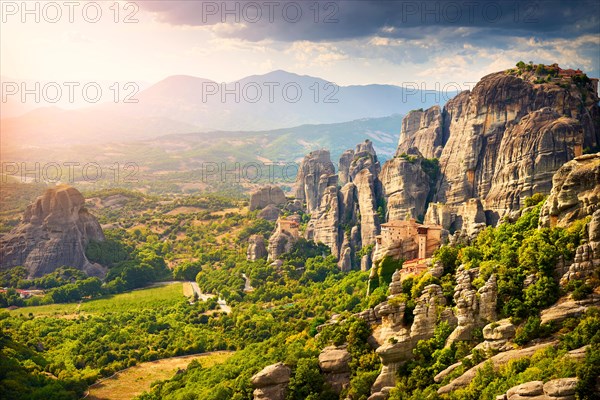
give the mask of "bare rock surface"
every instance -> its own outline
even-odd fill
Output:
[[[251,193],[249,203],[249,207],[250,211],[262,209],[269,205],[281,206],[285,205],[287,200],[283,191],[280,187],[272,185],[268,185],[262,187]]]
[[[591,215],[600,208],[600,153],[579,156],[565,164],[555,174],[552,181],[552,189],[548,198],[541,210],[540,225],[545,226],[565,226],[578,219]]]
[[[105,239],[103,232],[97,220],[85,207],[85,200],[78,190],[67,185],[61,185],[54,188],[48,189],[29,206],[24,213],[21,223],[8,234],[0,238],[0,268],[5,269],[21,265],[27,268],[30,277],[39,277],[52,272],[59,267],[66,266],[77,268],[92,276],[104,276],[106,272],[105,268],[88,260],[85,254],[85,249],[90,240],[101,241]]]
[[[287,386],[289,382],[291,374],[291,369],[282,363],[278,363],[266,367],[251,378],[251,382],[255,389],[253,393],[254,397],[254,400],[284,400],[287,390]]]
[[[264,237],[261,235],[252,235],[249,239],[249,243],[247,251],[247,259],[250,261],[255,261],[264,258],[266,258],[268,254],[266,246]]]

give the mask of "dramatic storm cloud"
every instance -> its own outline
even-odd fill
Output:
[[[93,24],[81,13],[83,6],[77,9],[74,24],[64,17],[57,23],[47,20],[52,17],[24,15],[22,2],[12,2],[3,15],[1,42],[3,53],[0,59],[2,75],[13,79],[137,81],[156,82],[170,75],[191,75],[228,83],[252,74],[263,74],[280,69],[303,75],[317,76],[343,85],[376,83],[402,85],[408,82],[424,84],[427,90],[448,82],[475,82],[488,73],[512,67],[520,60],[538,63],[558,63],[565,68],[580,68],[593,77],[600,76],[600,4],[597,0],[563,1],[546,0],[448,1],[281,1],[192,1],[145,1],[87,2],[102,7],[102,20]],[[61,13],[68,15],[66,7]]]
[[[440,28],[483,28],[488,31],[484,34],[477,30],[477,39],[481,41],[489,36],[506,35],[514,36],[575,37],[585,34],[598,33],[598,16],[600,12],[600,3],[594,0],[574,1],[547,0],[543,1],[399,1],[291,1],[183,1],[146,1],[140,4],[142,8],[156,12],[163,21],[176,25],[204,26],[220,24],[238,24],[237,29],[222,29],[217,32],[220,36],[241,38],[247,40],[273,39],[283,41],[309,40],[314,41],[351,39],[375,35],[396,38],[417,38],[422,36],[424,28],[432,32]]]

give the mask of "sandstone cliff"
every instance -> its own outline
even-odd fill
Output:
[[[462,92],[448,102],[442,110],[438,107],[410,112],[403,121],[397,155],[407,154],[413,146],[427,158],[439,158],[441,174],[435,186],[433,201],[448,207],[447,213],[437,213],[441,218],[445,214],[453,216],[444,220],[445,229],[449,229],[454,217],[461,215],[460,205],[474,198],[480,200],[487,217],[483,222],[494,224],[508,212],[522,207],[524,198],[537,193],[549,193],[552,186],[552,175],[565,163],[582,153],[584,149],[600,148],[600,110],[594,82],[586,79],[576,80],[561,75],[558,66],[541,66],[538,72],[535,65],[532,71],[515,69],[491,74],[482,78],[472,91]],[[420,195],[412,199],[393,199],[388,209],[391,219],[396,217],[395,209],[402,213],[405,208],[426,209],[427,205]],[[395,190],[389,186],[406,186],[407,179],[399,178],[394,182],[387,177],[399,170],[397,157],[383,166],[382,181],[387,193]],[[422,181],[417,169],[414,181],[408,181],[413,185]],[[411,188],[413,193],[420,193],[424,188]],[[472,231],[472,227],[468,224],[463,228]]]
[[[104,235],[96,218],[88,212],[84,205],[85,201],[81,193],[74,188],[65,185],[49,189],[32,204],[28,206],[23,216],[22,222],[8,234],[0,239],[0,252],[1,268],[5,269],[16,266],[23,266],[27,268],[30,277],[39,277],[52,272],[57,268],[63,266],[69,266],[82,270],[91,276],[103,276],[106,271],[102,266],[90,262],[85,255],[85,249],[90,240],[103,241]]]
[[[398,147],[396,154],[398,156],[404,153],[408,153],[411,148],[415,147],[420,150],[425,158],[439,158],[447,139],[444,135],[443,113],[440,107],[436,105],[424,111],[422,109],[409,112],[403,120]]]
[[[591,83],[583,84],[571,83],[565,87],[553,82],[537,83],[534,73],[512,71],[494,73],[483,78],[471,91],[462,92],[444,106],[444,127],[448,132],[448,139],[440,156],[442,176],[437,188],[436,200],[450,204],[459,204],[473,197],[481,198],[485,208],[503,214],[522,205],[523,198],[537,192],[546,192],[550,191],[552,174],[563,164],[581,153],[583,147],[595,148],[600,144],[600,114],[597,94]]]

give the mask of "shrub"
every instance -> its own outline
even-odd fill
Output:
[[[545,201],[546,197],[544,194],[540,193],[536,193],[530,197],[525,198],[524,203],[526,207],[531,207],[536,205],[544,201]]]

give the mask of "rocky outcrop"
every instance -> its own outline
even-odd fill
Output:
[[[516,327],[511,323],[510,319],[502,319],[504,320],[497,321],[487,325],[483,329],[483,335],[484,341],[476,346],[477,349],[481,349],[487,352],[499,352],[513,349],[514,347],[510,342],[514,337],[516,333]]]
[[[600,264],[600,153],[597,153],[578,157],[562,166],[554,176],[552,189],[548,198],[542,207],[540,215],[540,225],[546,227],[560,226],[565,227],[579,219],[591,216],[583,242],[576,250],[575,258],[572,264],[563,263],[565,268],[558,264],[557,269],[558,278],[562,275],[561,285],[566,286],[571,280],[587,280],[598,275]]]
[[[600,153],[579,156],[562,166],[556,173],[553,178],[552,190],[541,211],[540,222],[541,226],[566,226],[576,220],[591,215],[600,208]]]
[[[340,226],[345,227],[355,226],[357,222],[359,210],[358,209],[358,202],[356,185],[353,183],[347,183],[340,189],[339,194],[340,211],[339,218]]]
[[[364,245],[373,244],[380,228],[380,223],[377,208],[381,205],[381,184],[378,177],[381,168],[371,141],[367,140],[356,146],[356,150],[347,150],[340,159],[339,175],[335,175],[329,156],[329,152],[322,150],[312,152],[304,158],[299,170],[296,182],[296,198],[306,203],[306,210],[311,216],[306,228],[305,237],[309,240],[326,244],[334,256],[338,258],[340,269],[346,271],[352,269],[356,252]],[[344,184],[340,190],[338,183]]]
[[[456,207],[440,203],[429,203],[425,216],[424,220],[424,224],[429,225],[437,225],[442,226],[443,229],[447,230],[454,229],[455,225],[454,224],[457,214]]]
[[[522,203],[523,198],[537,192],[549,192],[551,176],[560,166],[581,153],[582,147],[595,147],[600,141],[600,124],[597,94],[590,83],[579,87],[573,83],[567,89],[553,83],[535,84],[530,73],[524,73],[518,76],[500,72],[485,76],[471,91],[462,92],[445,105],[444,129],[448,129],[448,139],[440,157],[442,177],[437,189],[436,200],[447,204],[459,204],[470,198],[480,197],[486,209],[492,210],[502,215],[512,208],[518,208]]]
[[[92,276],[102,276],[107,272],[105,268],[88,260],[85,254],[85,249],[90,240],[103,241],[104,235],[97,219],[86,210],[84,198],[78,190],[65,184],[47,190],[32,204],[27,207],[20,224],[8,234],[0,238],[0,252],[1,268],[6,269],[16,266],[23,266],[27,268],[30,278],[39,277],[52,272],[58,267],[65,266],[77,268]]]
[[[550,107],[546,107],[527,114],[514,125],[508,126],[495,156],[495,168],[489,170],[495,172],[485,197],[486,207],[490,209],[503,211],[516,209],[522,206],[524,198],[536,193],[548,193],[552,186],[552,176],[562,165],[577,155],[583,145],[584,137],[582,127],[578,120],[559,113]]]
[[[288,384],[290,380],[291,372],[290,368],[282,363],[278,363],[266,367],[251,378],[251,382],[255,389],[253,393],[254,397],[254,400],[285,400]]]
[[[326,381],[335,393],[339,393],[349,385],[351,372],[350,366],[351,356],[345,347],[340,347],[330,346],[323,349],[319,355],[319,366],[324,375]]]
[[[387,207],[387,220],[404,220],[408,218],[422,218],[425,213],[426,201],[430,190],[429,177],[423,170],[421,166],[423,157],[416,148],[411,148],[406,150],[408,154],[404,157],[397,156],[384,164],[380,177],[383,188],[384,196]]]
[[[583,300],[568,300],[560,302],[542,311],[540,316],[542,324],[553,323],[551,322],[559,323],[569,318],[574,318],[582,316],[586,312],[589,307],[600,306],[600,296],[593,295],[588,298]]]
[[[254,261],[267,257],[268,254],[264,239],[262,235],[253,235],[249,237],[249,242],[247,252],[247,260]]]
[[[454,226],[455,231],[460,231],[459,234],[464,236],[468,239],[474,239],[481,230],[485,228],[486,224],[486,217],[483,205],[479,199],[475,198],[466,201],[459,205],[455,219]]]
[[[293,235],[286,231],[275,231],[269,239],[268,248],[268,260],[277,260],[281,255],[290,251],[293,245],[296,241],[296,239]]]
[[[462,216],[461,205],[471,199],[480,199],[486,218],[480,221],[494,224],[502,217],[511,211],[522,207],[524,198],[540,192],[548,193],[552,186],[552,175],[565,163],[581,155],[584,148],[597,148],[600,144],[600,109],[595,85],[597,81],[580,81],[558,78],[561,82],[542,82],[535,66],[532,71],[510,70],[487,75],[470,91],[462,92],[446,103],[443,109],[436,106],[426,110],[411,111],[404,119],[396,156],[407,155],[414,146],[426,158],[439,158],[441,174],[432,193],[434,202],[449,206],[449,211],[434,206],[426,223],[438,223],[448,230],[453,222],[451,215]],[[386,174],[398,169],[397,157],[388,162],[391,166],[383,167],[382,182],[387,181]],[[425,199],[414,199],[416,209],[426,209]]]
[[[258,218],[264,219],[270,221],[276,221],[279,217],[281,214],[281,212],[279,208],[273,204],[268,204],[267,206],[260,211],[257,215]]]
[[[511,388],[503,395],[497,397],[498,400],[521,400],[531,398],[537,400],[576,400],[576,387],[577,389],[578,378],[575,377],[571,378],[562,378],[549,381],[545,383],[542,381],[533,381],[524,383]]]
[[[306,204],[306,210],[310,215],[319,207],[321,199],[327,187],[337,185],[337,179],[334,166],[331,161],[329,151],[325,150],[317,150],[308,154],[301,163],[297,174],[295,186],[295,198]]]
[[[341,271],[346,272],[350,271],[352,268],[352,253],[353,253],[350,239],[345,234],[344,239],[341,248],[338,262],[338,266]]]
[[[297,199],[293,199],[288,201],[284,207],[284,209],[292,213],[296,213],[299,211],[303,210],[303,205],[301,201]]]
[[[358,173],[367,168],[371,174],[375,176],[379,175],[381,167],[372,143],[371,141],[367,139],[363,142],[358,144],[355,149],[353,158],[350,164],[348,174],[351,182],[353,181]]]
[[[251,193],[249,203],[249,207],[250,211],[262,209],[269,205],[282,206],[286,204],[286,198],[284,193],[282,189],[277,186],[268,185],[262,187]]]
[[[399,143],[396,155],[404,153],[408,153],[411,148],[417,148],[425,158],[439,158],[442,152],[443,147],[447,139],[444,135],[442,111],[439,106],[436,105],[424,111],[422,109],[410,111],[403,120]]]
[[[456,276],[457,284],[455,288],[454,298],[456,305],[456,314],[458,325],[448,338],[446,344],[449,345],[457,341],[466,340],[470,340],[473,330],[495,320],[496,315],[497,284],[495,275],[490,276],[486,283],[477,291],[472,285],[473,280],[479,276],[479,269],[467,269],[462,265],[457,269]]]

